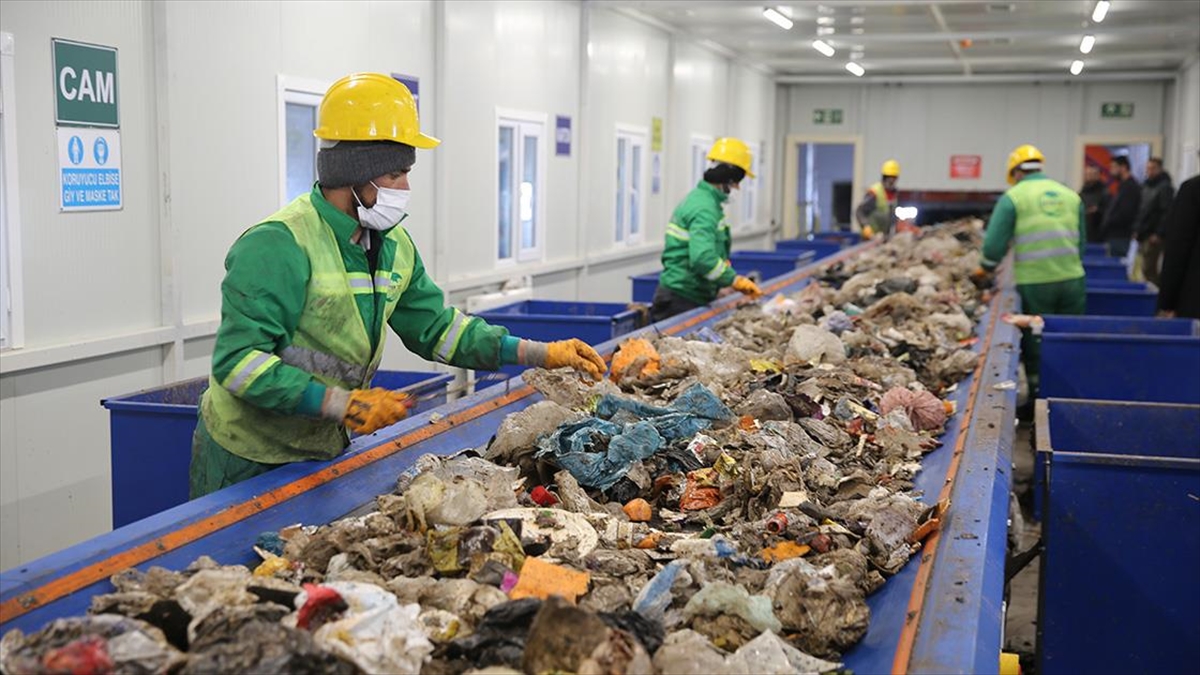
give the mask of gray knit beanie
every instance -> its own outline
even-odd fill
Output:
[[[318,180],[322,187],[333,188],[361,185],[388,173],[409,169],[415,162],[415,147],[391,141],[342,141],[330,147],[320,147],[317,156]]]

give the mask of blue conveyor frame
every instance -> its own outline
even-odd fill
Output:
[[[951,503],[940,531],[926,540],[924,549],[867,601],[872,614],[869,632],[843,659],[855,673],[911,672],[968,673],[996,671],[1001,645],[1003,591],[1016,391],[993,386],[1016,378],[1019,333],[996,317],[1020,309],[1007,271],[1000,276],[1002,285],[976,330],[983,358],[974,375],[960,383],[953,396],[957,409],[939,448],[928,454],[915,482],[928,504],[948,495]],[[423,454],[447,455],[486,444],[504,417],[541,399],[518,379],[484,390],[352,442],[347,452],[336,460],[293,464],[0,573],[0,634],[14,627],[33,632],[55,618],[86,613],[92,596],[113,591],[108,577],[127,566],[181,569],[203,554],[226,564],[255,564],[251,545],[259,534],[297,523],[318,524],[334,521],[394,489],[395,480]],[[723,319],[737,304],[731,297],[600,345],[601,353],[610,353],[622,339],[656,333],[681,335]],[[859,254],[877,244],[869,241],[764,283],[768,291],[796,292],[829,263]]]

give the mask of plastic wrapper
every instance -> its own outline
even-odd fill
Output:
[[[800,325],[795,328],[787,348],[786,361],[812,365],[823,363],[837,364],[846,360],[845,346],[838,337],[829,331],[812,325]]]
[[[365,672],[419,672],[427,656],[433,652],[434,647],[427,637],[419,618],[422,609],[417,604],[400,605],[393,594],[373,585],[349,582],[337,582],[325,585],[336,592],[347,602],[348,608],[342,618],[324,624],[314,632],[313,637],[317,644],[352,662]],[[303,607],[308,595],[303,593],[296,598],[297,608]]]

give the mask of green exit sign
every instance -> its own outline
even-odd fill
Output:
[[[813,124],[820,125],[826,124],[835,125],[839,125],[843,123],[843,109],[813,109]]]
[[[56,93],[56,123],[60,125],[106,127],[119,127],[118,81],[117,72],[117,52],[115,48],[52,38],[52,47],[54,86]]]
[[[1101,104],[1101,117],[1106,119],[1113,118],[1132,118],[1134,113],[1134,103],[1130,102],[1106,102]]]

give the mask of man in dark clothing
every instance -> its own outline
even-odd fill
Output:
[[[1110,256],[1125,257],[1128,253],[1140,204],[1141,190],[1137,182],[1132,178],[1130,164],[1127,157],[1119,156],[1112,159],[1110,172],[1118,181],[1117,193],[1108,206],[1102,228],[1103,237],[1108,246]]]
[[[1166,217],[1163,263],[1160,278],[1160,287],[1158,299],[1158,308],[1160,316],[1175,317],[1200,318],[1200,176],[1196,176],[1182,183]]]
[[[1161,158],[1153,157],[1148,160],[1146,167],[1146,179],[1142,188],[1139,210],[1135,233],[1138,242],[1143,276],[1148,281],[1155,284],[1159,283],[1159,262],[1163,249],[1163,241],[1166,231],[1166,216],[1171,206],[1174,195],[1174,188],[1169,174],[1163,170]]]
[[[1085,182],[1079,194],[1085,206],[1086,220],[1086,242],[1091,243],[1103,243],[1104,241],[1101,230],[1102,222],[1109,200],[1107,188],[1101,178],[1099,167],[1090,164],[1085,167]]]

